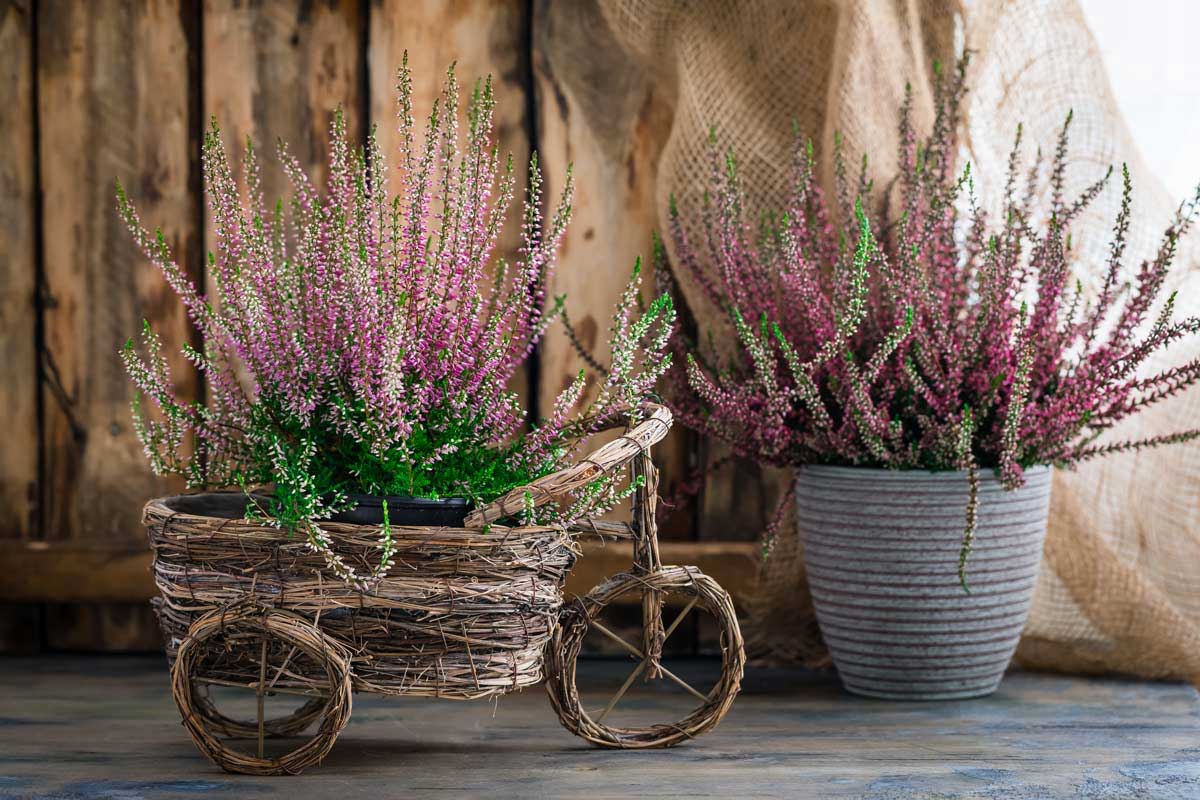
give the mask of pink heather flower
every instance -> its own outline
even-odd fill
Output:
[[[699,337],[674,341],[681,365],[670,374],[670,396],[678,419],[725,440],[742,456],[780,465],[827,463],[909,469],[997,469],[1007,487],[1020,486],[1024,467],[1042,462],[1068,466],[1107,453],[1193,439],[1200,429],[1136,442],[1098,443],[1096,439],[1121,420],[1200,381],[1200,359],[1149,377],[1140,372],[1150,355],[1200,331],[1200,317],[1176,318],[1173,297],[1159,297],[1179,239],[1196,217],[1200,193],[1181,206],[1157,253],[1134,271],[1128,293],[1123,255],[1129,226],[1131,186],[1127,170],[1102,292],[1089,306],[1071,275],[1069,225],[1106,185],[1106,175],[1071,202],[1062,196],[1070,116],[1063,127],[1049,171],[1050,219],[1040,231],[1029,224],[1039,188],[1036,166],[1022,184],[1020,127],[1010,160],[1002,219],[991,220],[975,205],[970,169],[955,174],[956,134],[967,59],[950,78],[938,75],[934,129],[919,143],[911,122],[911,93],[900,112],[898,207],[867,181],[865,158],[857,182],[848,177],[839,144],[835,148],[835,214],[814,177],[812,145],[797,142],[791,198],[784,210],[753,229],[746,219],[736,160],[714,153],[709,199],[689,226],[673,206],[669,224],[677,265],[723,313],[740,346],[728,357]],[[885,214],[869,221],[863,209],[885,209]],[[665,268],[665,250],[656,253]]]
[[[547,221],[542,220],[542,179],[535,155],[530,161],[519,254],[513,264],[493,257],[516,185],[511,158],[502,160],[493,140],[494,101],[490,79],[473,87],[460,130],[459,89],[452,69],[421,137],[412,114],[412,83],[406,59],[398,77],[399,187],[389,188],[387,166],[373,130],[364,149],[351,147],[340,111],[333,119],[326,186],[317,188],[282,144],[278,155],[294,189],[290,203],[265,206],[255,152],[246,147],[244,195],[214,122],[204,141],[203,166],[216,245],[207,263],[213,294],[203,294],[173,260],[161,238],[150,235],[118,186],[118,208],[138,244],[179,295],[204,344],[186,355],[206,378],[208,403],[181,403],[174,393],[158,337],[147,327],[143,356],[130,343],[122,354],[133,383],[158,411],[148,415],[135,403],[139,432],[155,471],[185,474],[193,487],[276,485],[267,515],[282,525],[306,527],[313,547],[328,549],[316,521],[345,506],[347,493],[461,496],[484,502],[552,470],[618,406],[639,406],[670,361],[665,344],[674,319],[668,298],[634,321],[627,312],[614,329],[614,376],[583,413],[591,424],[571,419],[582,387],[568,388],[547,419],[525,436],[526,416],[510,384],[564,303],[546,301],[557,254],[570,214],[571,174]],[[616,495],[600,484],[588,490],[593,501]],[[355,576],[346,564],[335,563],[340,575]]]

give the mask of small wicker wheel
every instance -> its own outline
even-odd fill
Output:
[[[185,726],[199,750],[226,772],[256,775],[298,774],[305,768],[324,759],[350,716],[352,701],[350,657],[343,647],[320,631],[311,621],[291,613],[245,603],[213,611],[194,622],[178,649],[172,672],[172,690]],[[271,732],[282,736],[301,732],[319,718],[316,734],[295,749],[277,758],[266,758],[261,755],[261,741],[268,731],[268,723],[241,723],[222,716],[198,690],[203,680],[202,663],[208,654],[260,641],[264,652],[263,675],[259,682],[245,685],[262,693],[272,691],[265,681],[267,642],[275,642],[294,654],[301,654],[320,665],[326,680],[312,680],[306,689],[318,694],[290,717],[271,722]],[[227,747],[219,737],[242,737],[248,734],[261,738],[258,757]]]
[[[743,643],[732,599],[720,585],[694,567],[666,566],[648,575],[622,573],[612,577],[564,610],[562,621],[549,649],[547,661],[547,688],[551,702],[563,726],[576,735],[596,745],[627,749],[669,747],[704,734],[718,724],[728,711],[739,691],[745,663]],[[637,728],[612,727],[593,717],[583,708],[576,684],[576,666],[584,638],[605,606],[621,595],[630,592],[660,591],[689,595],[696,606],[710,613],[719,624],[723,673],[697,709],[678,721]],[[623,643],[627,650],[642,655],[633,645]]]

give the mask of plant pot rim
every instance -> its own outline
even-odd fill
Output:
[[[849,465],[819,464],[802,464],[795,467],[798,472],[810,471],[838,475],[871,475],[876,479],[893,479],[900,480],[918,475],[924,478],[936,479],[941,478],[952,478],[965,480],[968,474],[968,470],[938,470],[919,468],[900,469],[884,467]],[[1049,464],[1038,464],[1023,469],[1025,476],[1038,476],[1049,474],[1052,468]],[[982,479],[995,478],[995,468],[982,468],[977,471]]]
[[[403,506],[411,508],[431,508],[468,507],[472,504],[469,498],[461,497],[430,498],[405,495],[376,495],[353,493],[345,493],[346,498],[360,506],[375,507],[381,507],[385,500],[389,506]]]

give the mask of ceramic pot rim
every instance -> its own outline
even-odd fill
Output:
[[[794,467],[798,473],[810,472],[823,475],[850,477],[863,477],[870,476],[872,480],[904,480],[916,477],[926,480],[966,480],[968,470],[893,469],[880,467],[815,464],[804,464]],[[1052,469],[1047,463],[1024,468],[1024,475],[1028,478],[1040,478],[1051,473]],[[977,471],[981,480],[993,479],[998,480],[995,469],[984,468]]]

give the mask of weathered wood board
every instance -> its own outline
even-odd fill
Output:
[[[421,127],[435,99],[441,94],[447,70],[453,63],[464,109],[474,83],[490,76],[498,103],[494,119],[495,133],[501,154],[511,154],[519,177],[518,191],[524,191],[524,168],[528,162],[530,147],[527,107],[528,67],[523,43],[528,22],[527,10],[522,0],[492,0],[484,4],[467,0],[373,0],[371,7],[371,26],[369,42],[370,115],[385,157],[388,161],[394,189],[401,173],[397,155],[400,144],[397,122],[396,77],[406,51],[413,78],[414,116]],[[509,226],[499,254],[508,258],[516,251],[518,226]]]
[[[31,5],[9,2],[0,7],[0,83],[7,87],[4,112],[0,117],[0,193],[0,409],[12,424],[6,425],[4,443],[0,450],[0,539],[28,538],[37,534],[38,436],[38,389],[36,359],[37,204],[33,56],[34,13]]]
[[[197,752],[179,722],[162,658],[48,659],[0,660],[0,686],[20,685],[23,691],[0,694],[0,790],[17,796],[191,798],[202,796],[304,799],[356,794],[361,796],[642,798],[663,797],[918,800],[928,799],[1091,800],[1191,800],[1200,794],[1200,758],[1194,742],[1200,699],[1192,686],[1014,673],[990,699],[921,704],[867,700],[844,694],[830,674],[751,670],[730,713],[714,732],[678,748],[633,752],[590,748],[560,728],[542,690],[528,691],[489,703],[356,695],[350,723],[327,758],[298,779],[267,779],[223,774]],[[586,708],[601,708],[633,666],[625,660],[582,662],[579,683]],[[679,711],[679,698],[669,688],[636,682],[617,711],[658,722]],[[670,667],[698,687],[714,674],[712,661],[694,661]],[[246,719],[254,716],[252,697],[240,710]]]
[[[659,228],[655,200],[655,181],[659,154],[671,127],[671,99],[658,93],[622,54],[594,0],[569,3],[535,2],[531,43],[538,115],[538,144],[547,176],[548,196],[554,198],[565,182],[566,168],[572,167],[576,189],[571,223],[563,246],[553,291],[567,296],[567,309],[583,346],[604,364],[609,360],[607,336],[615,306],[639,256],[643,265],[643,297],[653,297],[652,232]],[[554,331],[541,347],[539,402],[546,409],[586,364],[566,337]],[[693,439],[680,428],[655,450],[662,473],[663,494],[670,497],[693,467]],[[691,538],[692,530],[690,507],[673,512],[662,532],[664,538]]]
[[[360,31],[366,11],[355,1],[296,3],[283,0],[249,3],[232,0],[205,0],[203,10],[203,49],[204,125],[215,115],[231,158],[238,164],[248,138],[252,140],[261,157],[264,198],[268,205],[291,196],[291,188],[276,158],[277,142],[284,142],[318,187],[324,187],[330,124],[335,109],[342,108],[351,142],[360,142],[365,132],[363,43]]]
[[[195,183],[197,126],[190,102],[193,5],[177,0],[158,0],[136,4],[103,3],[103,9],[82,0],[38,4],[37,80],[44,274],[42,379],[43,535],[46,540],[100,543],[109,548],[144,547],[139,510],[146,497],[180,488],[178,481],[158,479],[151,474],[130,422],[129,403],[134,393],[116,354],[145,318],[163,336],[181,398],[196,396],[196,373],[177,351],[193,335],[181,307],[155,268],[137,251],[115,210],[114,179],[121,179],[149,227],[159,227],[178,260],[195,276],[199,275],[199,237]],[[88,620],[47,619],[45,639],[52,647],[62,636],[79,648],[103,647],[109,609],[100,606]]]
[[[114,547],[141,546],[140,507],[146,498],[176,485],[152,477],[130,422],[129,403],[134,393],[116,354],[145,318],[163,336],[165,352],[174,352],[192,335],[180,305],[155,268],[136,249],[115,210],[114,179],[120,178],[149,226],[159,226],[177,258],[196,274],[199,262],[196,202],[192,181],[196,131],[189,113],[189,23],[186,4],[172,0],[130,4],[107,3],[103,14],[85,0],[38,4],[38,87],[45,284],[43,376],[45,495],[44,533],[47,540],[101,540]],[[195,395],[195,371],[177,354],[171,361],[182,398]]]

